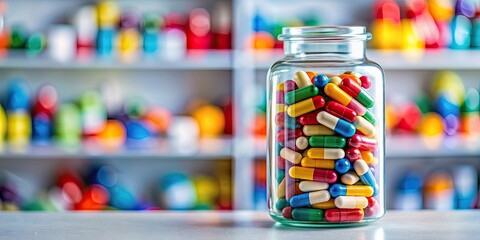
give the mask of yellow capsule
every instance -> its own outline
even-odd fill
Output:
[[[351,101],[352,97],[338,87],[337,85],[328,83],[324,88],[324,90],[327,95],[335,100],[341,104],[345,106],[349,105],[350,101]]]
[[[287,112],[290,117],[297,117],[304,114],[314,111],[319,108],[323,107],[325,103],[324,98],[320,96],[316,96],[296,103],[287,107]]]
[[[283,104],[276,104],[276,113],[283,112],[285,112],[287,108],[287,106]]]
[[[334,160],[320,159],[313,159],[306,157],[304,157],[301,161],[301,165],[304,167],[316,168],[329,169],[334,169],[335,165],[335,161]]]
[[[284,198],[285,196],[285,177],[280,183],[278,186],[277,191],[277,197],[280,198]]]
[[[295,74],[293,79],[297,85],[297,86],[299,89],[309,85],[312,85],[312,83],[307,73],[303,71],[297,71]]]
[[[368,197],[372,196],[374,192],[372,187],[371,186],[361,185],[349,185],[351,186],[346,186],[346,195],[349,196],[361,196]]]
[[[294,164],[297,164],[301,162],[302,156],[301,154],[292,150],[288,148],[283,148],[282,150],[281,148],[280,155],[281,157],[289,161]]]
[[[332,199],[331,199],[326,202],[319,203],[315,204],[312,205],[312,208],[321,209],[331,209],[336,207],[334,201],[333,197]]]
[[[340,159],[345,157],[345,153],[343,149],[339,148],[310,148],[307,152],[307,156],[311,158],[320,159]]]
[[[330,79],[329,83],[332,83],[338,86],[339,86],[342,81],[342,80],[341,78],[337,76],[332,76],[334,77],[330,77]]]
[[[377,165],[378,163],[378,162],[377,158],[375,158],[372,152],[368,151],[360,151],[362,158],[369,166],[373,167]]]
[[[319,135],[323,136],[328,135],[335,135],[335,131],[323,125],[305,125],[303,128],[303,133],[307,136],[312,136]]]
[[[278,84],[276,88],[276,91],[284,91],[284,82],[282,82]]]

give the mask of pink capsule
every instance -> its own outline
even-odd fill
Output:
[[[368,201],[367,209],[366,207],[364,210],[365,216],[367,217],[372,216],[379,210],[379,206],[378,203],[374,197],[367,197]]]
[[[293,80],[288,80],[284,82],[284,93],[285,93],[298,89],[298,87],[295,81]]]
[[[377,140],[373,138],[368,138],[368,137],[356,134],[355,133],[348,141],[348,145],[351,147],[358,148],[359,150],[366,151],[375,151],[375,150],[377,147]]]
[[[301,129],[280,129],[277,131],[276,138],[277,142],[285,142],[285,140],[290,139],[297,138],[301,136],[303,134]]]
[[[345,151],[345,155],[347,159],[351,162],[353,162],[359,159],[361,159],[361,153],[359,149],[355,148],[349,148]]]
[[[276,91],[276,103],[279,103],[284,104],[285,102],[285,95],[283,91]]]
[[[276,159],[276,165],[279,169],[283,169],[284,171],[285,167],[285,162],[286,160],[280,156],[277,156]]]
[[[360,77],[361,85],[362,87],[366,89],[368,89],[371,85],[372,83],[369,77],[367,76],[362,76]]]

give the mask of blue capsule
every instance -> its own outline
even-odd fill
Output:
[[[329,83],[330,79],[325,75],[317,75],[316,77],[315,75],[314,81],[314,85],[319,88],[323,89],[324,86]]]
[[[334,168],[338,173],[343,174],[350,170],[351,166],[351,164],[349,160],[345,158],[343,158],[338,160],[337,161],[336,159]]]

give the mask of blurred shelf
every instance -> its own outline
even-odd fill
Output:
[[[232,138],[222,138],[202,139],[195,141],[179,143],[166,139],[157,139],[140,143],[135,145],[129,144],[123,147],[117,148],[109,148],[101,145],[95,141],[84,140],[79,146],[69,147],[55,143],[43,144],[31,144],[25,147],[17,147],[8,145],[4,145],[0,155],[0,161],[12,159],[24,159],[67,158],[105,158],[128,159],[160,159],[164,160],[173,159],[209,160],[226,159],[232,158]]]
[[[59,61],[54,59],[49,56],[48,52],[43,52],[36,56],[30,56],[22,51],[9,51],[6,56],[0,57],[0,69],[117,69],[140,70],[230,70],[233,68],[232,59],[232,52],[229,50],[195,50],[193,51],[188,51],[184,58],[174,59],[166,59],[159,56],[139,56],[133,60],[123,60],[119,57],[102,58],[95,55],[88,57],[63,61]]]
[[[367,57],[372,60],[380,64],[384,70],[443,70],[447,69],[458,70],[476,70],[480,69],[480,50],[473,49],[467,50],[460,50],[444,49],[420,51],[383,50],[367,49]],[[255,61],[255,68],[259,70],[267,70],[274,62],[283,57],[283,51],[276,49],[274,50],[260,50],[253,53]]]
[[[386,157],[390,159],[417,158],[426,158],[471,157],[478,157],[480,160],[480,137],[470,138],[471,137],[454,136],[439,138],[424,138],[414,135],[397,136],[388,136],[386,139]],[[266,155],[266,138],[257,138],[255,144],[256,148],[255,155],[256,158],[264,158]]]
[[[440,138],[423,138],[416,136],[407,135],[405,136],[391,136],[386,138],[386,150],[388,158],[432,158],[465,157],[480,157],[480,137],[466,137],[459,135]]]

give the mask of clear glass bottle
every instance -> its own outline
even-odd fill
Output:
[[[284,41],[284,58],[273,64],[269,70],[267,78],[268,118],[267,143],[269,214],[278,222],[289,225],[317,227],[352,226],[364,224],[377,220],[385,214],[384,167],[385,145],[384,110],[384,76],[382,68],[376,63],[366,59],[366,41],[372,37],[363,26],[350,27],[300,27],[284,28],[279,39]]]

